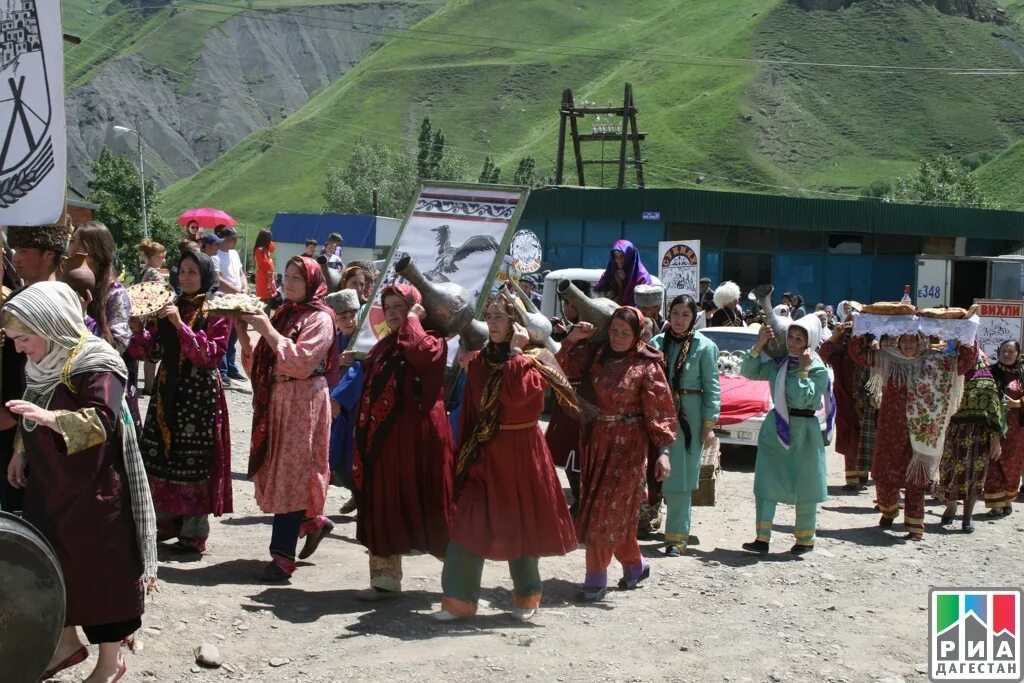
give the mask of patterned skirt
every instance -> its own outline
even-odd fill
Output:
[[[946,502],[965,499],[969,494],[979,498],[983,489],[989,460],[990,441],[992,434],[985,424],[955,422],[950,424],[945,440],[944,450],[940,464],[940,481],[936,493],[937,497]]]

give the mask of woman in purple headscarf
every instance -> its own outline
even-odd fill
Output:
[[[612,299],[622,306],[634,306],[634,289],[637,284],[644,284],[649,285],[653,284],[652,278],[642,263],[637,249],[629,240],[618,240],[613,244],[609,261],[604,273],[596,285],[595,290]]]

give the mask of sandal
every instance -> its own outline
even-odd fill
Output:
[[[39,681],[45,681],[55,677],[57,673],[66,669],[84,662],[88,657],[88,652],[87,647],[83,645],[78,649],[53,668],[45,671],[40,677]]]

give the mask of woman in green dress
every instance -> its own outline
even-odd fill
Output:
[[[693,328],[698,314],[696,302],[688,294],[674,297],[669,309],[669,330],[653,338],[652,345],[664,353],[665,370],[678,416],[679,430],[670,451],[671,474],[662,487],[668,510],[665,532],[665,556],[679,557],[686,548],[690,535],[692,494],[698,488],[703,445],[712,439],[720,411],[720,393],[718,363],[719,350],[713,342]]]
[[[817,505],[827,499],[825,442],[832,434],[835,412],[828,370],[816,352],[821,336],[821,324],[816,316],[805,316],[789,326],[786,339],[788,356],[778,361],[761,356],[762,349],[775,335],[768,325],[761,326],[756,344],[744,358],[740,371],[744,377],[772,382],[774,407],[766,416],[759,433],[755,470],[756,540],[742,545],[744,550],[764,555],[768,553],[773,520],[778,502],[796,506],[795,543],[790,552],[795,555],[802,555],[814,549]],[[824,403],[827,418],[826,435],[822,430],[816,414]]]

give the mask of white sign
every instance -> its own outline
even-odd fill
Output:
[[[1008,340],[1014,340],[1020,343],[1024,329],[1024,305],[1021,301],[977,299],[974,303],[979,307],[977,312],[980,322],[979,329],[977,335],[977,343],[990,359],[995,358],[999,345]]]
[[[918,308],[941,307],[948,306],[950,277],[952,262],[946,258],[920,258],[918,262],[917,275],[917,285],[914,298],[915,303]]]
[[[487,292],[505,255],[509,237],[513,231],[526,201],[528,190],[516,187],[431,184],[422,186],[414,202],[411,214],[403,222],[374,291],[371,307],[360,321],[360,326],[350,349],[366,353],[389,331],[379,300],[379,294],[383,287],[395,281],[394,263],[400,255],[407,254],[426,278],[432,282],[454,282],[465,288],[472,303],[479,308],[481,292]],[[455,342],[449,344],[449,358],[454,358]]]
[[[33,226],[57,222],[63,214],[66,186],[66,137],[63,81],[63,36],[60,22],[61,8],[58,0],[8,0],[0,5],[0,21],[3,25],[0,59],[0,181],[0,224]]]
[[[658,277],[665,288],[666,307],[676,295],[687,294],[697,300],[699,305],[698,293],[700,256],[700,240],[691,240],[689,241],[673,241],[659,242]]]

